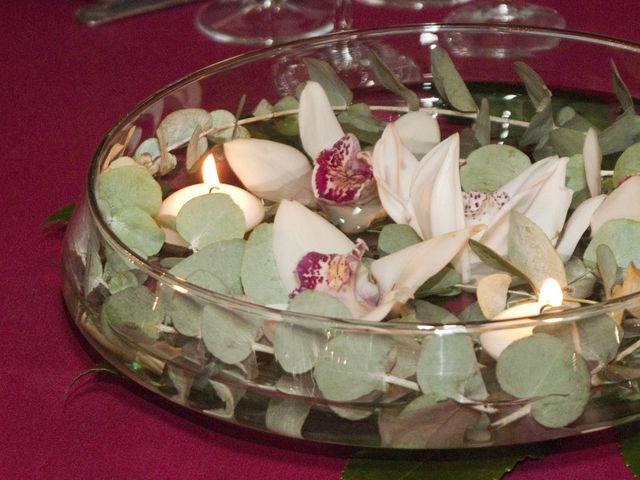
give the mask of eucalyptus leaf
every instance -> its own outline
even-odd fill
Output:
[[[537,111],[541,111],[550,103],[552,94],[539,74],[533,70],[530,66],[525,63],[520,61],[517,61],[513,63],[517,74],[524,84],[529,98]]]
[[[483,263],[492,268],[509,273],[513,276],[526,280],[530,285],[534,285],[533,280],[523,271],[508,260],[501,256],[490,248],[470,238],[469,245],[471,249],[480,259]]]
[[[499,384],[505,392],[522,399],[535,399],[531,405],[531,413],[534,419],[543,425],[552,428],[567,426],[581,415],[589,399],[590,389],[590,374],[582,357],[576,355],[572,348],[557,338],[543,333],[536,333],[511,343],[498,358],[496,373]]]
[[[290,302],[288,308],[290,312],[323,316],[331,318],[346,319],[352,318],[352,315],[347,307],[338,299],[326,293],[310,290],[304,290],[296,295]]]
[[[339,113],[337,118],[345,132],[355,134],[361,142],[373,144],[380,138],[381,134],[385,127],[385,123],[375,118],[370,109],[369,105],[362,103],[358,103],[351,106],[346,110]]]
[[[566,274],[563,263],[545,233],[536,224],[520,213],[513,211],[510,215],[510,223],[508,239],[508,258],[518,269],[524,271],[533,282],[533,286],[538,290],[546,278],[554,278],[564,288],[567,284]]]
[[[341,331],[329,340],[321,351],[314,370],[314,377],[320,390],[328,400],[339,401],[351,401],[377,390],[383,390],[385,386],[384,376],[393,364],[393,340],[386,336],[361,332],[353,333]]]
[[[596,260],[598,271],[599,271],[606,297],[608,298],[618,278],[618,267],[615,255],[611,249],[605,244],[600,244],[596,249]]]
[[[376,77],[381,85],[404,99],[410,111],[414,111],[418,110],[420,106],[420,102],[416,93],[409,89],[402,83],[382,60],[374,50],[370,49],[369,52],[369,58]]]
[[[584,263],[580,258],[572,257],[565,265],[566,275],[567,273],[568,289],[569,295],[575,298],[588,298],[593,294],[597,279],[589,269],[587,269]]]
[[[273,105],[269,101],[264,98],[262,98],[256,106],[251,112],[254,117],[266,115],[270,115],[273,111]]]
[[[378,249],[381,254],[385,255],[393,253],[415,244],[419,243],[421,239],[412,227],[408,225],[391,223],[384,226],[382,229],[378,238]]]
[[[478,304],[484,316],[488,318],[494,318],[500,313],[505,310],[508,294],[509,287],[513,278],[509,275],[504,273],[499,272],[484,276],[478,282],[476,295],[478,300]]]
[[[455,315],[444,308],[429,302],[422,300],[415,300],[414,305],[417,323],[426,323],[436,325],[452,325],[460,323],[458,318]]]
[[[185,167],[188,172],[193,172],[196,170],[198,162],[201,156],[207,148],[207,143],[205,138],[204,143],[204,149],[201,150],[200,146],[201,146],[200,137],[202,130],[198,125],[192,135],[187,145],[185,161]]]
[[[627,148],[635,143],[640,142],[640,117],[636,115],[633,112],[629,111],[623,114],[611,125],[600,133],[598,138],[603,156],[610,154],[623,151]]]
[[[352,421],[357,421],[362,420],[369,417],[374,414],[375,410],[373,407],[366,406],[358,407],[346,407],[338,406],[334,404],[328,404],[329,409],[337,415],[342,418]]]
[[[160,163],[162,153],[158,139],[154,137],[151,137],[142,142],[137,148],[134,154],[134,161],[147,169],[149,173],[153,175],[159,171],[160,167]],[[166,170],[172,170],[177,164],[176,156],[167,152],[166,153],[167,158],[165,159],[167,163]],[[112,162],[111,166],[113,166],[117,162]]]
[[[626,178],[633,175],[640,175],[640,143],[635,143],[624,150],[616,162],[612,178],[614,186],[617,186]]]
[[[442,296],[447,296],[456,295],[461,292],[458,286],[462,281],[461,275],[450,265],[446,266],[439,272],[426,281],[416,292],[414,296],[418,298],[435,295]]]
[[[126,166],[105,171],[100,175],[98,185],[98,199],[104,201],[112,211],[128,207],[138,207],[150,215],[154,215],[160,207],[162,200],[162,192],[160,186],[146,169],[139,166]]]
[[[586,266],[592,268],[596,267],[597,263],[596,253],[599,245],[607,245],[614,254],[618,267],[625,268],[631,261],[636,265],[640,265],[640,252],[637,247],[640,243],[640,222],[634,220],[622,219],[614,219],[608,221],[602,225],[592,239],[584,253],[584,261]]]
[[[275,118],[274,121],[274,125],[277,132],[283,135],[290,136],[295,136],[299,134],[298,115],[288,115]],[[295,97],[289,96],[285,96],[276,103],[273,108],[274,112],[275,113],[292,110],[298,110],[299,106],[299,102]]]
[[[583,157],[582,154],[577,154],[570,157],[566,168],[566,186],[574,191],[571,207],[575,208],[581,203],[589,197],[589,192],[586,179]]]
[[[162,131],[162,136],[169,149],[186,144],[192,136],[195,129],[199,127],[204,131],[208,130],[211,126],[212,120],[210,114],[205,110],[197,108],[188,108],[175,111],[167,115],[161,122],[157,129]]]
[[[221,109],[210,111],[211,119],[211,131],[207,135],[207,139],[213,143],[223,143],[234,138],[249,138],[252,136],[247,129],[241,125],[236,125],[237,121],[236,116],[229,111]]]
[[[164,242],[165,236],[164,232],[159,228],[153,219],[147,212],[136,206],[124,206],[114,210],[111,215],[107,217],[106,222],[114,233],[127,247],[140,256],[146,257],[154,255],[160,251]]]
[[[617,67],[613,59],[611,60],[612,68],[612,79],[613,89],[616,96],[622,107],[626,111],[633,111],[634,107],[634,101],[630,93],[628,88],[622,79],[619,72]]]
[[[204,271],[211,273],[221,281],[232,295],[241,295],[243,291],[241,283],[241,268],[245,245],[244,240],[238,239],[227,240],[211,244],[181,261],[169,270],[170,274],[186,279],[195,272]]]
[[[235,408],[237,404],[244,395],[245,391],[244,389],[232,387],[224,383],[218,381],[210,380],[210,383],[219,399],[224,403],[225,407],[211,410],[205,410],[204,412],[223,418],[230,419],[234,417]]]
[[[145,286],[135,286],[121,291],[108,297],[102,307],[100,315],[102,321],[120,333],[141,332],[145,337],[156,340],[161,332],[157,327],[165,320],[165,309],[156,301],[156,297]]]
[[[320,351],[326,342],[322,335],[322,330],[318,328],[308,328],[285,320],[278,324],[273,341],[273,346],[276,358],[281,367],[287,372],[295,375],[304,373],[310,370],[314,367]]]
[[[491,141],[491,125],[489,101],[485,98],[482,98],[479,110],[475,121],[472,130],[480,146],[484,146],[489,145]]]
[[[183,238],[190,243],[194,250],[199,250],[208,245],[219,241],[239,238],[243,238],[246,227],[245,215],[239,206],[227,194],[209,194],[190,199],[180,210],[176,218],[176,229]]]
[[[242,262],[241,277],[244,293],[258,303],[263,304],[282,304],[288,302],[288,294],[281,280],[274,260],[272,244],[273,240],[273,224],[260,224],[253,230],[246,243]]]
[[[577,113],[575,109],[570,106],[566,106],[561,108],[556,117],[556,122],[558,126],[586,133],[589,129],[595,127],[588,120],[581,115]]]
[[[274,397],[270,399],[265,415],[265,425],[268,430],[287,436],[297,438],[303,438],[302,433],[302,428],[308,416],[311,409],[311,403],[304,400]]]
[[[126,289],[140,285],[140,281],[137,275],[132,271],[126,271],[122,272],[117,272],[111,277],[107,283],[107,287],[110,293],[114,294]]]
[[[50,215],[42,222],[43,226],[58,222],[62,224],[66,224],[70,221],[75,208],[75,204],[68,204],[58,210]]]
[[[585,136],[584,132],[579,131],[568,128],[556,128],[551,131],[550,136],[551,143],[553,146],[555,152],[560,156],[570,156],[582,153]]]
[[[466,164],[460,170],[460,179],[463,190],[467,192],[491,192],[495,191],[532,165],[526,154],[511,146],[501,144],[485,145],[474,151],[468,156]]]
[[[260,331],[259,322],[247,316],[238,315],[228,309],[212,304],[204,305],[202,316],[202,337],[206,347],[214,356],[225,363],[232,364],[240,362],[253,353],[253,344],[258,337]]]
[[[456,109],[462,112],[478,112],[478,107],[467,87],[447,52],[440,47],[436,46],[430,50],[431,62],[431,69],[433,77],[433,81],[439,93]]]
[[[548,139],[554,127],[553,117],[551,103],[548,103],[543,109],[535,113],[531,119],[529,125],[519,140],[519,145],[524,146],[536,144],[540,147],[542,147]]]
[[[456,400],[468,396],[467,385],[473,377],[479,374],[473,343],[470,337],[465,334],[444,334],[440,335],[431,335],[424,341],[417,365],[417,382],[424,393],[435,393]],[[486,398],[486,390],[480,394],[482,398],[475,398],[479,400]]]
[[[321,60],[312,58],[305,58],[303,61],[307,69],[310,79],[320,84],[326,92],[332,106],[345,106],[350,105],[353,99],[353,94],[344,81],[340,78],[332,67],[327,63]]]

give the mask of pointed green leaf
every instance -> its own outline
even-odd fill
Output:
[[[405,224],[386,224],[381,231],[378,240],[378,249],[380,253],[385,255],[390,254],[420,242],[421,240],[413,228]]]
[[[524,84],[530,100],[538,112],[541,111],[550,102],[552,94],[539,74],[533,70],[530,66],[525,63],[520,61],[517,61],[513,64],[517,74]]]
[[[340,112],[337,117],[345,133],[352,133],[356,135],[361,142],[373,144],[380,138],[381,134],[385,127],[385,123],[378,120],[372,115],[370,108],[367,104],[362,103],[358,103],[351,106],[345,111]]]
[[[630,176],[640,174],[640,143],[635,143],[624,150],[616,162],[612,179],[614,186],[618,186],[624,179]]]
[[[612,68],[612,82],[614,91],[616,96],[622,107],[625,111],[629,110],[633,111],[634,107],[634,102],[628,88],[622,79],[615,63],[613,59],[611,60]]]
[[[45,226],[54,223],[58,222],[64,224],[69,223],[75,208],[75,204],[68,204],[58,210],[49,216],[43,221],[42,225]]]
[[[343,106],[350,105],[354,95],[344,81],[338,76],[333,68],[327,63],[318,59],[310,58],[305,58],[303,61],[309,74],[310,79],[320,84],[326,92],[332,106]]]
[[[491,140],[491,125],[489,101],[485,98],[482,98],[479,110],[474,125],[471,127],[478,142],[482,146],[489,145]]]
[[[560,156],[570,156],[582,153],[585,137],[584,132],[579,131],[567,128],[558,128],[552,130],[550,136],[551,142],[556,153]]]
[[[456,109],[463,112],[478,112],[478,107],[467,87],[452,61],[448,53],[440,47],[436,47],[430,50],[431,54],[431,69],[434,83],[439,93]]]
[[[604,155],[623,151],[627,148],[635,143],[640,142],[640,116],[635,115],[630,110],[619,116],[614,123],[599,134],[598,138],[602,153]]]
[[[488,266],[495,269],[506,272],[516,277],[526,280],[530,285],[534,286],[533,280],[523,271],[508,260],[501,256],[490,248],[472,239],[469,240],[469,245],[471,249],[480,259],[484,263]]]
[[[419,109],[420,105],[419,99],[416,93],[409,89],[399,81],[395,75],[382,60],[375,51],[369,49],[369,56],[373,70],[377,78],[381,85],[405,100],[410,110],[414,111]]]

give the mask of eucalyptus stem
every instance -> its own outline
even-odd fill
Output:
[[[252,350],[257,352],[261,352],[271,354],[273,355],[275,352],[273,348],[274,347],[267,346],[260,343],[256,342],[252,343]]]
[[[394,384],[414,391],[418,392],[422,391],[416,382],[412,381],[399,377],[387,374],[383,376],[383,381],[390,384]]]
[[[632,344],[624,350],[621,353],[620,351],[616,357],[615,356],[614,362],[618,362],[625,358],[626,357],[631,354],[640,347],[640,340],[638,340]]]
[[[490,429],[495,430],[502,428],[526,416],[530,413],[531,409],[531,404],[528,404],[523,407],[500,419],[490,424]]]

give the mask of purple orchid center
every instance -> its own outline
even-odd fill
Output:
[[[510,199],[509,195],[505,192],[501,191],[491,192],[477,192],[463,192],[464,215],[466,219],[473,222],[496,214]]]
[[[365,203],[375,192],[375,187],[373,173],[370,161],[371,153],[367,151],[361,151],[360,145],[356,136],[352,134],[346,134],[341,138],[330,148],[321,151],[317,158],[313,173],[313,188],[316,198],[331,204],[347,204],[360,201]]]

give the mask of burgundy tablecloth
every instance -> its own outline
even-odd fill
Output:
[[[136,102],[171,81],[205,65],[247,49],[209,42],[194,29],[193,19],[199,5],[176,8],[96,28],[79,25],[73,18],[73,12],[86,1],[5,0],[0,6],[0,112],[1,244],[3,255],[0,264],[0,479],[156,479],[175,478],[337,480],[352,450],[348,448],[285,440],[266,434],[258,434],[188,412],[154,396],[126,380],[104,374],[82,378],[65,403],[64,390],[76,374],[97,364],[99,358],[76,331],[63,305],[59,279],[62,227],[41,228],[42,220],[58,208],[81,197],[90,158],[105,131]],[[508,477],[513,480],[633,478],[621,461],[611,432],[602,432],[564,441],[556,452],[544,460],[526,462]],[[538,0],[557,8],[568,19],[568,27],[640,40],[638,1]],[[447,10],[413,12],[354,5],[355,28],[442,19]]]

